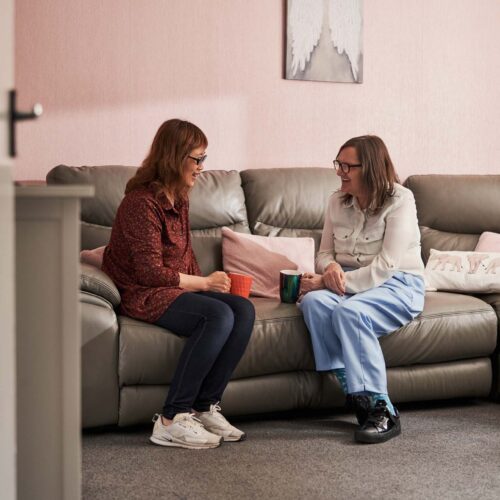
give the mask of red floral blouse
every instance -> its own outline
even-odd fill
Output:
[[[179,273],[194,275],[201,275],[191,244],[189,221],[189,200],[180,200],[173,206],[163,194],[157,197],[152,189],[141,188],[131,192],[124,197],[117,211],[110,240],[104,252],[102,269],[110,276],[120,292],[121,296],[120,313],[141,320],[152,323],[159,319],[172,302],[181,294],[187,291],[179,287]]]

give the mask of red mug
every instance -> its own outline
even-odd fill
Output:
[[[228,272],[228,276],[231,280],[231,284],[230,293],[241,296],[247,298],[249,297],[253,279],[251,276],[232,272]]]

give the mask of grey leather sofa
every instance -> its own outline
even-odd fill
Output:
[[[94,266],[82,265],[81,300],[83,323],[82,353],[83,427],[91,427],[116,424],[122,426],[148,422],[161,407],[183,345],[183,339],[162,328],[118,315],[115,310],[120,300],[118,292],[107,276]],[[478,297],[462,294],[434,292],[427,294],[424,311],[416,320],[381,340],[388,369],[389,393],[395,402],[471,397],[486,397],[494,392],[493,365],[498,364],[497,331],[500,295]],[[312,236],[319,245],[327,197],[339,186],[333,169],[311,168],[290,168],[238,171],[205,171],[191,193],[190,212],[194,249],[204,274],[222,268],[220,229],[224,225],[236,231],[268,236]],[[332,374],[316,372],[308,333],[299,310],[295,306],[268,299],[254,298],[257,317],[251,341],[226,390],[222,404],[226,415],[236,415],[311,408],[329,408],[343,405],[345,400]],[[500,177],[413,176],[405,183],[415,193],[422,230],[424,255],[428,255],[429,248],[472,250],[481,232],[487,230],[500,232]],[[116,210],[123,196],[124,187],[135,167],[111,166],[89,167],[69,167],[60,165],[47,174],[47,183],[94,184],[96,197],[82,201],[82,249],[90,249],[107,244]]]

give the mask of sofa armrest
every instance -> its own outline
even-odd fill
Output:
[[[119,326],[115,311],[110,303],[102,297],[81,291],[80,296],[80,301],[82,321],[81,373],[82,381],[82,427],[87,428],[108,425],[116,425],[118,421],[119,393],[118,374],[118,346]]]
[[[80,290],[102,297],[112,304],[115,308],[121,303],[121,298],[118,290],[110,277],[101,270],[89,264],[82,263],[80,273]]]
[[[104,298],[114,306],[112,307],[118,307],[121,301],[120,293],[111,279],[105,272],[92,265],[82,263],[80,266],[80,290],[94,294]]]

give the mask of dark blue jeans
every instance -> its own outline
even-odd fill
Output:
[[[255,311],[253,305],[249,300],[236,295],[213,292],[186,292],[179,296],[168,308],[156,323],[176,334],[188,338],[181,354],[163,409],[163,415],[170,420],[178,413],[189,412],[193,409],[197,411],[205,411],[220,400],[232,374],[243,354],[250,338],[255,318]]]

